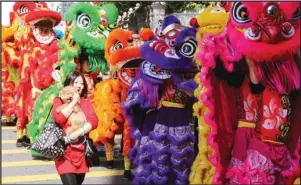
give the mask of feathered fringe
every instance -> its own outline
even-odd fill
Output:
[[[299,69],[296,63],[296,62],[300,62],[294,60],[293,56],[292,56],[283,61],[264,63],[255,63],[255,71],[263,83],[267,84],[267,86],[272,88],[281,94],[285,93],[289,93],[295,90],[301,89],[300,88],[300,74]]]
[[[212,81],[210,77],[212,69],[215,68],[215,58],[220,57],[226,69],[231,72],[234,68],[234,63],[238,62],[243,56],[239,53],[235,52],[228,41],[226,31],[220,34],[215,36],[206,33],[198,45],[199,47],[198,53],[196,54],[197,60],[201,62],[200,65],[202,66],[201,71],[198,75],[200,87],[196,90],[202,91],[195,93],[198,97],[199,101],[195,106],[194,104],[195,115],[198,115],[200,126],[199,124],[200,129],[199,134],[200,141],[206,148],[209,144],[209,151],[207,154],[205,148],[199,145],[199,153],[196,158],[195,165],[193,167],[193,172],[190,177],[190,183],[197,183],[202,182],[206,177],[207,182],[202,183],[212,183],[216,184],[221,183],[220,178],[222,167],[219,160],[220,158],[219,148],[216,142],[215,138],[217,134],[217,124],[214,119],[213,119],[215,115],[213,103],[213,98]],[[200,165],[197,164],[196,161],[199,162],[203,162],[206,164]],[[201,170],[196,173],[201,174],[206,174],[204,175],[197,175],[194,170]],[[210,156],[207,160],[206,156]],[[208,143],[204,142],[206,139]],[[212,177],[213,174],[213,180]]]
[[[154,183],[165,183],[170,182],[182,184],[187,184],[190,168],[193,161],[194,151],[192,144],[194,140],[194,136],[191,134],[183,135],[179,138],[174,137],[166,133],[162,133],[158,134],[154,132],[150,132],[150,137],[153,142],[154,152],[152,156],[152,160],[155,165],[154,172],[153,170],[152,177]],[[168,179],[171,171],[176,174],[175,179]]]
[[[120,82],[118,80],[110,79],[102,81],[96,85],[92,102],[99,121],[98,123],[98,127],[92,131],[91,131],[89,135],[94,142],[101,142],[104,144],[110,141],[114,136],[116,131],[121,129],[123,121],[124,123],[123,111],[121,107],[120,108],[121,98],[119,95],[121,93],[122,89]]]

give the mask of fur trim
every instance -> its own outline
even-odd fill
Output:
[[[147,28],[140,30],[139,34],[141,39],[144,41],[153,40],[155,39],[155,35],[151,29]]]

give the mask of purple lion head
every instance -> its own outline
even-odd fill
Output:
[[[151,75],[158,76],[162,79],[170,78],[170,72],[176,71],[179,72],[186,72],[190,71],[195,68],[193,61],[194,55],[197,49],[196,34],[196,28],[187,27],[183,26],[178,19],[174,16],[167,16],[164,20],[162,26],[162,30],[164,38],[163,40],[155,40],[147,42],[141,46],[140,52],[145,61],[143,66],[150,66],[150,71],[143,71]],[[147,69],[147,67],[144,68]]]

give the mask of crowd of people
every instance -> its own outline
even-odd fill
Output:
[[[223,2],[202,9],[197,18],[191,18],[189,25],[183,25],[176,16],[169,15],[153,30],[144,27],[138,33],[120,28],[113,28],[119,12],[114,3],[93,3],[81,2],[71,5],[64,17],[66,29],[63,35],[55,33],[54,28],[62,19],[61,15],[49,9],[45,2],[16,2],[10,15],[10,26],[2,27],[2,116],[17,115],[17,147],[28,146],[38,141],[43,130],[52,121],[64,131],[64,155],[54,158],[55,166],[63,184],[82,184],[90,167],[86,158],[87,138],[92,139],[95,148],[104,147],[107,161],[106,167],[110,169],[114,168],[114,154],[115,136],[121,134],[121,153],[124,158],[124,178],[136,184],[300,184],[300,6],[298,2],[238,2]],[[33,150],[30,153],[35,157],[44,155]]]

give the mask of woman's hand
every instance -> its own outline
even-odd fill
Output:
[[[80,99],[80,95],[78,93],[74,93],[73,97],[72,98],[72,102],[74,105],[77,104]]]
[[[254,61],[247,57],[246,58],[246,62],[248,65],[249,69],[249,73],[250,79],[253,84],[259,84],[260,82],[260,81],[257,76],[255,72],[255,66]]]
[[[91,123],[88,122],[84,124],[84,126],[72,133],[68,136],[71,140],[72,141],[74,141],[78,139],[78,137],[83,136],[87,133],[91,131],[92,130],[92,126]]]
[[[79,132],[74,132],[70,134],[69,137],[71,140],[72,141],[73,141],[77,140],[80,135],[80,134],[77,133]]]
[[[253,70],[254,66],[254,61],[251,59],[247,57],[245,58],[246,60],[247,65],[248,64],[249,69],[252,68]]]
[[[67,118],[70,116],[73,111],[74,106],[77,104],[80,98],[79,94],[77,93],[75,93],[72,98],[72,101],[65,107],[61,110],[61,113]]]

